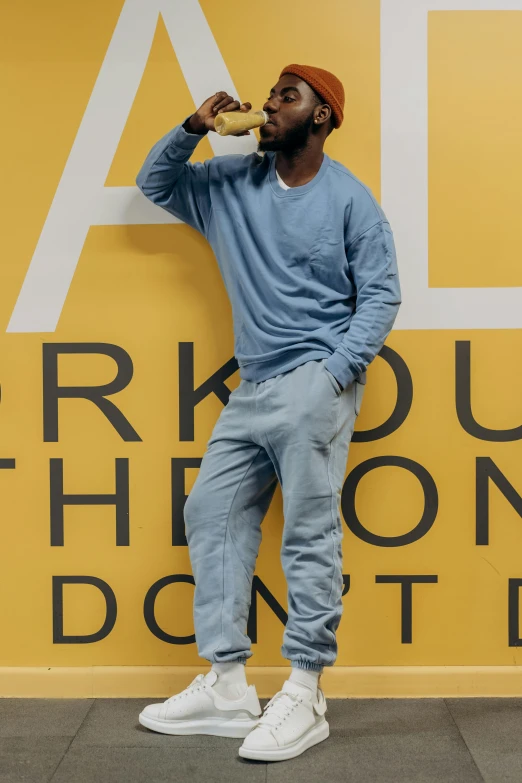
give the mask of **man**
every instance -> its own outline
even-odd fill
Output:
[[[258,154],[219,156],[194,165],[187,161],[220,112],[252,109],[223,92],[216,94],[154,146],[135,180],[145,196],[203,234],[213,248],[232,306],[236,354],[241,379],[217,421],[184,511],[189,552],[195,581],[194,620],[199,655],[213,664],[206,676],[201,674],[180,694],[145,708],[139,719],[148,729],[171,734],[203,733],[244,738],[239,755],[258,760],[290,759],[329,736],[325,698],[318,681],[324,666],[333,666],[337,655],[336,633],[342,613],[342,525],[339,507],[350,442],[361,403],[367,367],[380,350],[393,325],[401,300],[393,236],[388,221],[370,190],[346,168],[322,152],[326,137],[343,122],[344,90],[338,78],[323,69],[295,64],[285,67],[264,106],[270,121],[261,127]],[[246,631],[254,570],[261,538],[261,525],[279,480],[283,491],[284,517],[281,557],[288,588],[288,616],[281,654],[291,662],[290,676],[262,713],[254,686],[248,686],[244,666],[252,651]]]

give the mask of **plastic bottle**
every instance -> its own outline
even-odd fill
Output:
[[[234,135],[264,125],[269,119],[268,113],[262,110],[243,112],[238,110],[230,112],[223,112],[215,117],[214,122],[215,129],[221,136]]]

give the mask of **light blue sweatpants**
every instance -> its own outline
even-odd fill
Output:
[[[337,656],[336,632],[342,615],[342,526],[340,502],[350,443],[365,387],[356,380],[341,391],[334,376],[325,367],[326,358],[308,361],[287,372],[257,383],[242,379],[219,416],[201,463],[199,473],[185,504],[184,515],[189,552],[195,584],[194,607],[195,636],[199,655],[211,662],[245,661],[253,655],[246,631],[255,565],[261,540],[261,526],[279,480],[282,490],[284,518],[281,559],[288,590],[288,616],[281,653],[293,666],[318,671],[334,663]]]

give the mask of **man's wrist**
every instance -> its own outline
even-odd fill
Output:
[[[339,384],[345,388],[355,379],[355,375],[348,363],[347,359],[337,350],[326,359],[325,366],[337,380]]]
[[[183,125],[184,130],[190,133],[197,135],[205,135],[209,132],[203,125],[203,127],[198,123],[195,113],[187,119]]]

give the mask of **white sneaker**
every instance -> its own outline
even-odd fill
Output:
[[[205,675],[199,674],[185,690],[161,703],[156,703],[145,707],[138,717],[140,724],[156,732],[175,735],[202,734],[236,738],[244,738],[256,726],[262,711],[254,684],[248,687],[244,696],[237,699],[228,699],[221,695],[212,687],[219,677],[215,671],[211,670]]]
[[[314,745],[328,738],[329,734],[329,725],[324,716],[327,708],[323,691],[318,687],[316,694],[306,688],[299,686],[287,679],[282,688],[268,703],[262,716],[257,725],[245,739],[239,750],[239,755],[245,758],[268,761],[279,761],[293,758]]]

